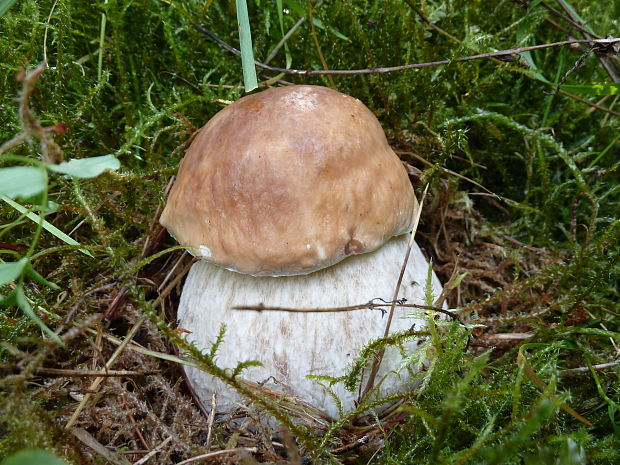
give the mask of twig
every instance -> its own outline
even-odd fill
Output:
[[[504,234],[503,239],[508,241],[519,247],[520,247],[531,252],[548,255],[551,253],[547,251],[547,250],[528,245],[510,236]]]
[[[92,370],[66,369],[44,368],[36,369],[36,373],[44,375],[49,375],[61,377],[114,377],[137,376],[152,375],[160,372],[160,370],[131,371],[129,370],[100,370],[94,371]]]
[[[303,70],[274,67],[261,62],[255,61],[255,65],[267,70],[280,73],[310,76],[327,74],[338,75],[379,74],[398,71],[445,65],[455,62],[462,62],[485,58],[504,60],[514,54],[541,49],[583,43],[592,44],[592,40],[570,40],[565,41],[493,52],[448,60],[391,67],[370,68],[353,70]],[[620,113],[607,108],[567,91],[560,89],[559,93],[594,108],[612,115],[620,117]],[[207,34],[222,47],[240,57],[240,52],[236,49],[223,41],[201,25],[195,23],[194,27],[201,32]],[[620,42],[616,37],[608,39],[596,39],[602,47],[609,47]],[[549,86],[554,85],[544,81],[540,81],[534,77],[527,74],[525,76]]]
[[[505,341],[522,340],[527,339],[533,337],[536,333],[498,333],[494,334],[483,334],[477,337],[480,339],[485,339]]]
[[[30,71],[21,70],[16,79],[24,84],[19,99],[19,116],[22,128],[22,132],[18,134],[0,147],[0,154],[18,145],[34,136],[39,140],[42,154],[42,161],[55,164],[61,163],[64,159],[61,149],[56,143],[50,134],[40,123],[31,109],[29,105],[30,98],[34,90],[36,82],[41,74],[47,67],[47,63],[45,61],[36,68]]]
[[[588,372],[590,372],[590,367],[584,366],[586,367],[580,367],[562,370],[559,371],[559,374],[564,375],[570,375]],[[620,364],[620,360],[615,360],[617,361],[602,364],[594,365],[591,368],[597,370],[602,370],[614,367]]]
[[[222,450],[196,456],[178,463],[176,465],[185,465],[197,461],[214,457],[221,455],[230,454],[234,453],[237,454],[241,452],[255,453],[258,449],[254,447],[249,448],[239,448]]]
[[[136,421],[131,412],[128,412],[128,416],[133,427],[135,432],[143,446],[150,452],[151,448],[144,437]],[[127,411],[129,408],[125,396],[121,393],[121,399],[124,407]]]
[[[274,58],[282,47],[283,47],[286,42],[296,31],[303,23],[307,19],[303,15],[294,25],[283,37],[280,41],[269,54],[264,63],[267,64]],[[319,3],[315,6],[318,7]]]
[[[463,62],[496,57],[503,58],[529,51],[576,44],[589,44],[594,42],[601,48],[606,48],[620,42],[620,38],[610,38],[606,39],[586,40],[570,40],[517,48],[485,53],[445,60],[388,67],[381,67],[358,69],[352,69],[308,70],[283,68],[267,65],[255,60],[255,65],[267,70],[280,73],[309,76],[318,75],[345,75],[378,74],[437,66],[446,65],[456,62]],[[221,40],[210,31],[203,26],[195,23],[194,27],[201,32],[209,36],[221,46],[236,55],[240,56],[240,51]]]
[[[574,15],[572,10],[567,6],[564,0],[557,0],[558,3],[562,8],[575,23],[582,26],[580,31],[584,38],[592,40],[593,37],[598,38],[600,37],[587,29],[579,22],[578,18]],[[609,61],[606,56],[596,55],[601,64],[608,74],[613,82],[618,82],[619,79],[617,70],[612,62]]]
[[[575,29],[583,33],[585,30],[583,26],[577,22],[574,21],[570,18],[564,15],[558,10],[554,8],[545,2],[541,2],[541,5],[556,16],[557,18],[562,20],[571,25]],[[527,9],[529,5],[528,0],[512,0],[512,1],[521,5]],[[595,37],[600,38],[599,35]]]
[[[0,155],[19,145],[27,140],[28,140],[28,136],[25,132],[21,132],[11,139],[0,146]]]
[[[460,44],[462,44],[462,41],[436,25],[429,20],[422,12],[419,8],[415,6],[411,0],[405,0],[405,3],[419,16],[420,20],[431,28],[446,36]]]
[[[216,409],[216,402],[217,400],[215,391],[212,395],[211,404],[211,410],[208,417],[208,426],[207,437],[205,447],[208,451],[211,446],[212,436],[212,432],[215,415]]]
[[[495,193],[490,190],[476,181],[449,169],[439,166],[440,170],[445,173],[456,177],[472,184],[478,187],[497,199],[505,202],[511,205],[518,205],[518,202]],[[413,152],[409,151],[396,151],[397,154],[409,155],[417,159],[428,166],[433,167],[437,166],[437,165],[425,159],[421,156]]]
[[[114,452],[106,448],[89,433],[85,430],[81,428],[71,428],[72,434],[84,444],[92,449],[102,457],[109,463],[116,465],[132,465],[124,456],[118,455]]]
[[[591,53],[595,50],[595,44],[593,44],[583,53],[582,53],[573,66],[567,71],[565,73],[555,86],[555,91],[556,95],[559,92],[560,88],[566,81],[571,74],[584,65],[586,60]]]
[[[58,3],[58,0],[55,0],[51,8],[47,19],[44,33],[43,44],[43,58],[44,62],[48,62],[47,57],[47,45],[48,31],[50,27],[51,19],[55,9]]]
[[[351,443],[332,450],[330,452],[335,455],[340,455],[351,451],[357,449],[362,446],[366,444],[370,441],[370,435],[364,435],[364,436]]]
[[[267,306],[263,304],[255,305],[241,305],[232,307],[233,310],[252,311],[281,311],[295,313],[328,313],[343,312],[369,309],[371,310],[378,309],[385,313],[387,311],[382,307],[392,306],[406,308],[413,308],[439,312],[447,315],[465,325],[459,315],[455,313],[436,306],[432,306],[416,304],[406,304],[404,299],[398,299],[394,301],[387,301],[377,298],[363,304],[339,307],[309,308],[295,308],[289,307]],[[384,303],[376,303],[375,300],[380,300]]]
[[[142,465],[145,463],[157,453],[166,445],[172,440],[172,436],[170,436],[152,450],[146,455],[139,460],[134,463],[133,465]]]
[[[146,321],[147,317],[143,315],[135,324],[122,342],[117,348],[104,367],[109,370],[114,363],[134,336],[143,323]],[[86,394],[65,426],[66,429],[70,429],[75,423],[79,415],[92,395],[90,394]],[[97,377],[90,386],[89,390],[96,390],[105,378],[101,377]]]

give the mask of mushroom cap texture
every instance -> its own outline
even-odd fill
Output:
[[[286,275],[305,274],[332,265],[351,255],[374,251],[391,237],[410,231],[416,201],[406,170],[390,147],[378,121],[371,111],[359,100],[325,87],[297,85],[271,89],[242,98],[217,113],[199,132],[185,155],[160,221],[181,244],[190,246],[192,254],[231,270],[254,275]]]

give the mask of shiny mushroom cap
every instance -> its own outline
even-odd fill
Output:
[[[416,200],[405,169],[389,146],[378,120],[361,101],[325,87],[300,85],[271,89],[242,98],[219,112],[200,130],[184,158],[160,221],[181,244],[190,246],[193,254],[231,270],[253,275],[286,275],[305,274],[335,264],[350,255],[374,251],[393,236],[409,232]]]

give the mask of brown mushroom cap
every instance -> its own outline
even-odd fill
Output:
[[[185,155],[160,221],[181,244],[193,247],[192,253],[226,268],[253,275],[282,275],[305,274],[334,264],[350,255],[369,252],[379,247],[391,237],[410,231],[416,200],[405,169],[389,146],[379,122],[369,109],[357,99],[324,87],[301,85],[271,89],[242,98],[219,112],[201,129]]]

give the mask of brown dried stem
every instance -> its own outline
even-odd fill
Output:
[[[39,140],[42,154],[42,161],[47,163],[58,164],[64,161],[64,157],[60,148],[56,143],[47,129],[40,124],[35,114],[30,108],[30,98],[34,91],[37,80],[41,73],[48,67],[45,61],[35,69],[27,72],[22,70],[18,75],[17,80],[23,82],[23,86],[19,100],[19,116],[22,127],[22,132],[18,134],[10,140],[0,146],[0,154],[1,154],[34,137]]]

